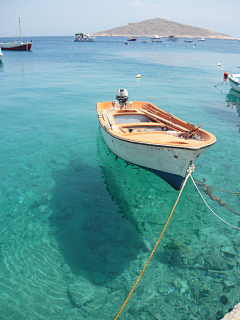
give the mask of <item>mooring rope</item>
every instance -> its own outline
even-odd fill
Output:
[[[196,166],[192,165],[188,168],[187,173],[187,175],[183,183],[180,191],[176,201],[171,212],[163,229],[156,243],[154,248],[151,253],[146,263],[139,276],[131,290],[129,294],[119,311],[114,320],[117,320],[125,307],[135,289],[142,276],[150,261],[153,255],[156,250],[159,243],[167,227],[178,202],[189,176],[191,176],[191,173],[194,173],[194,169],[195,167]]]
[[[199,190],[193,178],[192,177],[191,173],[190,172],[190,177],[193,183],[201,197],[204,202],[210,211],[219,219],[226,224],[236,229],[240,230],[240,228],[236,227],[237,226],[232,225],[221,218],[213,211],[207,203],[206,201]]]
[[[238,197],[240,196],[240,192],[234,192],[227,190],[221,188],[206,184],[198,180],[194,180],[199,184],[204,186],[211,187],[213,189],[217,190],[221,192],[228,193],[232,195],[234,195]]]

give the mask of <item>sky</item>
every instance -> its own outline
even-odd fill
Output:
[[[17,35],[18,21],[19,16],[21,19],[21,25],[23,33],[26,37],[41,36],[73,36],[78,32],[94,33],[126,25],[133,23],[155,18],[161,18],[184,24],[203,28],[222,33],[235,37],[240,38],[240,0],[101,0],[40,0],[1,0],[0,19],[0,37],[14,37]]]

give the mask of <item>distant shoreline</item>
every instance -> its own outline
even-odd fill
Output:
[[[128,23],[128,25],[117,27],[112,29],[99,31],[94,33],[94,35],[99,36],[120,36],[127,37],[131,36],[138,37],[151,37],[155,35],[162,37],[168,37],[169,35],[173,35],[179,38],[192,38],[196,39],[200,38],[211,39],[217,39],[226,40],[224,39],[233,40],[239,40],[240,38],[231,36],[227,34],[221,33],[214,31],[202,28],[187,25],[180,23],[175,22],[160,18],[156,18],[138,22],[132,23]]]
[[[185,36],[180,36],[182,37],[175,36],[179,39],[197,39],[195,40],[202,38],[213,40],[235,40],[240,41],[240,38],[231,37],[227,38],[215,37],[205,37],[201,36],[197,37],[196,36],[192,37],[192,36],[187,35]],[[92,34],[98,37],[132,37],[133,35],[114,35],[104,34],[100,35],[96,33],[94,33]],[[135,35],[137,38],[140,37],[145,37],[150,38],[154,36],[152,35]],[[169,36],[161,36],[161,38],[166,38]]]

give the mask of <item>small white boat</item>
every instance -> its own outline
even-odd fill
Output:
[[[128,93],[126,89],[119,89],[116,99],[120,102],[113,101],[97,103],[97,112],[102,134],[105,141],[111,151],[118,157],[130,163],[137,165],[154,173],[166,181],[175,189],[179,190],[183,181],[187,174],[188,169],[202,153],[216,142],[215,136],[190,123],[179,119],[171,114],[166,112],[147,102],[141,102],[135,101],[127,103],[128,97]]]
[[[240,92],[240,74],[231,74],[233,75],[229,75],[228,78],[231,86],[235,91]]]
[[[96,37],[92,35],[84,33],[76,33],[75,36],[74,41],[79,42],[94,42],[96,39]]]
[[[203,37],[198,39],[196,40],[198,41],[205,41],[205,38]]]
[[[20,17],[19,19],[19,27],[20,37],[20,41],[16,41],[7,43],[1,43],[0,41],[0,46],[2,50],[17,50],[26,51],[31,50],[32,44],[32,40],[29,42],[25,41],[25,42],[22,41],[21,32],[20,21]]]
[[[0,64],[2,61],[3,55],[1,50],[1,46],[0,48]]]
[[[185,39],[184,42],[193,42],[193,40],[191,39]]]
[[[154,42],[162,42],[162,39],[157,35],[153,35],[155,36],[151,37],[151,41]]]

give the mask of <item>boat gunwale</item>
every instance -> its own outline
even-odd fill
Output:
[[[172,148],[188,150],[195,151],[202,149],[207,148],[212,145],[216,143],[217,139],[213,142],[208,144],[205,144],[201,146],[194,147],[187,147],[175,145],[159,144],[145,142],[133,140],[131,139],[124,138],[118,135],[111,133],[113,132],[109,132],[114,130],[109,129],[106,129],[104,125],[99,121],[100,124],[102,129],[108,133],[108,134],[117,139],[120,140],[134,144],[143,145],[149,146],[155,148]],[[147,132],[143,133],[146,134],[146,133]],[[136,134],[138,133],[133,133]]]
[[[229,81],[233,83],[238,86],[240,86],[240,80],[237,78],[235,77],[238,76],[240,77],[240,74],[233,74],[235,75],[230,75],[229,77]]]
[[[114,121],[115,122],[114,126],[121,130],[121,133],[118,133],[111,128],[105,128],[105,120],[102,118],[98,118],[99,122],[106,132],[107,132],[112,136],[124,141],[128,141],[128,142],[156,147],[166,147],[186,149],[193,150],[199,150],[212,145],[216,143],[217,139],[214,135],[202,129],[198,128],[196,131],[196,133],[207,135],[208,139],[212,142],[207,142],[206,139],[201,141],[193,140],[186,142],[189,145],[192,143],[198,143],[201,145],[194,146],[182,146],[183,142],[181,138],[175,137],[176,139],[172,141],[168,141],[164,143],[159,142],[155,143],[152,142],[129,139],[126,137],[130,135],[133,137],[136,136],[159,135],[159,134],[163,135],[163,132],[159,131],[141,132],[128,133],[124,132],[121,128],[133,126],[135,127],[152,126],[169,126],[168,124],[156,122],[141,122],[123,123],[117,124],[115,118]],[[153,107],[157,110],[161,112],[167,117],[171,117],[175,119],[181,123],[190,126],[189,123],[176,117],[157,107],[150,103],[144,102],[135,102],[138,103],[142,103],[144,107]],[[140,107],[134,109],[127,109],[126,115],[129,115],[131,111],[136,110],[138,111],[132,115],[140,114],[144,114],[139,111]],[[115,110],[117,109],[109,111],[113,119],[115,115],[119,115],[117,111],[124,111],[122,110]],[[97,109],[97,113],[100,114],[104,107],[102,108],[99,106],[103,103],[99,102],[96,104]],[[105,104],[109,104],[108,108],[104,110],[109,110],[112,102],[102,102]],[[174,129],[171,131],[182,131],[180,130]],[[173,121],[173,125],[177,125]],[[164,135],[165,133],[168,131],[164,131]],[[122,115],[123,113],[119,113]]]

